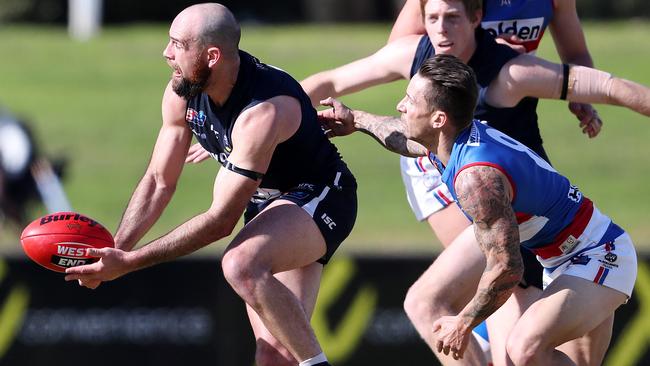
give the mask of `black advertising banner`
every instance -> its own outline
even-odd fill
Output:
[[[64,281],[62,275],[42,269],[32,262],[21,258],[0,260],[0,366],[17,365],[116,366],[176,365],[249,366],[254,365],[254,341],[243,304],[223,278],[218,258],[190,259],[161,265],[128,275],[92,291]],[[410,285],[429,266],[431,258],[353,258],[337,255],[324,272],[317,306],[311,321],[331,363],[337,366],[385,365],[390,366],[437,364],[433,355],[420,339],[403,311],[402,301]],[[618,366],[650,364],[648,345],[650,336],[650,295],[650,272],[646,262],[640,261],[637,283],[632,299],[617,312],[613,338],[605,364]]]
[[[128,275],[118,280],[103,284],[96,290],[83,289],[75,282],[65,282],[62,274],[47,271],[32,262],[8,260],[0,266],[0,365],[89,365],[98,366],[163,365],[252,365],[253,336],[246,319],[244,305],[229,287],[222,275],[218,259],[197,261],[180,261],[158,266]]]

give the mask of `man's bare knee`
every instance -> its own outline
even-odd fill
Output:
[[[541,355],[545,351],[542,346],[540,339],[519,331],[515,328],[510,334],[507,340],[506,349],[508,356],[515,365],[534,365],[539,364]]]
[[[441,316],[448,315],[453,313],[451,306],[437,291],[429,289],[423,289],[417,281],[408,291],[403,305],[405,311],[412,323],[427,322],[433,318],[437,318]]]
[[[222,260],[222,268],[225,278],[235,291],[250,305],[256,309],[257,301],[256,290],[263,279],[265,275],[270,276],[270,274],[254,261],[254,258],[236,249],[225,252]]]
[[[403,305],[405,312],[412,323],[416,323],[421,319],[423,314],[429,313],[429,306],[427,302],[420,297],[417,291],[413,291],[413,286],[407,293]]]

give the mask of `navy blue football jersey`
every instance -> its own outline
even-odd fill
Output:
[[[234,147],[231,135],[238,116],[243,112],[271,98],[282,95],[293,97],[300,102],[302,115],[301,123],[296,133],[287,140],[277,145],[260,187],[285,191],[303,182],[320,183],[328,183],[332,181],[337,171],[348,170],[336,148],[327,138],[317,120],[317,115],[308,97],[296,80],[282,70],[265,64],[244,51],[240,51],[240,66],[237,80],[227,101],[221,106],[215,105],[205,92],[187,101],[186,121],[201,145],[216,159],[223,165]]]

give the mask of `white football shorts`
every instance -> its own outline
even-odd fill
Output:
[[[401,156],[400,165],[402,177],[405,187],[408,202],[418,221],[423,221],[432,214],[448,206],[454,201],[450,192],[446,185],[442,182],[440,174],[427,157],[410,158]]]
[[[630,236],[594,207],[594,212],[590,221],[583,233],[578,239],[580,243],[571,252],[559,257],[555,257],[545,260],[538,258],[544,267],[543,282],[544,288],[561,275],[569,275],[579,277],[625,293],[629,298],[633,290],[637,275],[637,255]],[[613,238],[611,233],[618,233]],[[562,258],[561,263],[556,260]]]

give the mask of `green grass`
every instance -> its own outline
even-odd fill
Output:
[[[75,209],[99,220],[110,228],[115,228],[125,205],[145,168],[160,125],[160,101],[162,92],[171,72],[160,56],[167,39],[167,25],[146,25],[105,29],[100,37],[86,43],[71,42],[63,28],[11,26],[5,25],[0,30],[3,41],[3,55],[0,59],[0,102],[14,112],[32,121],[42,146],[49,154],[67,156],[71,164],[64,184]],[[573,180],[601,209],[629,231],[640,247],[649,248],[650,188],[647,183],[650,172],[650,156],[645,145],[650,139],[650,119],[620,108],[597,107],[606,124],[601,136],[591,141],[581,134],[576,122],[562,102],[543,102],[539,109],[540,123],[547,150],[555,166]],[[416,222],[407,204],[398,169],[398,158],[382,149],[365,135],[334,140],[359,180],[360,209],[355,230],[343,248],[348,251],[387,252],[430,252],[440,247],[426,225]],[[318,71],[340,65],[371,53],[385,43],[389,25],[292,26],[256,27],[244,25],[242,47],[266,62],[285,69],[299,79]],[[650,60],[650,47],[646,47],[650,22],[586,23],[584,29],[597,67],[650,86],[650,75],[647,65]],[[164,234],[190,216],[207,208],[217,164],[212,161],[186,168],[174,199],[147,239]],[[348,105],[380,114],[396,114],[395,105],[402,95],[406,83],[398,82],[343,98]],[[539,56],[557,60],[550,37],[545,38]],[[7,243],[4,249],[16,247],[17,238],[5,232],[0,239]],[[219,251],[224,245],[213,245],[208,251]],[[36,207],[34,216],[43,212]]]

